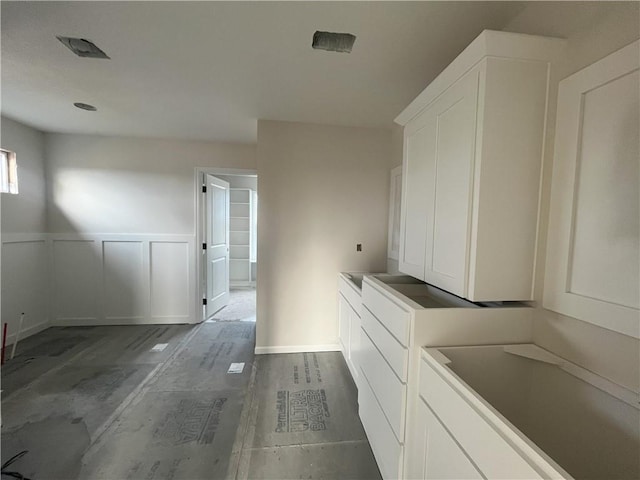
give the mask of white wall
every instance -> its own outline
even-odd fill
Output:
[[[16,152],[18,165],[19,191],[18,195],[2,194],[2,233],[42,233],[46,231],[45,174],[44,138],[43,133],[6,117],[2,117],[0,143],[3,148]]]
[[[65,134],[46,134],[49,239],[51,243],[52,284],[51,315],[53,324],[62,325],[163,323],[187,323],[199,320],[196,289],[195,188],[195,167],[255,168],[255,146],[250,145]]]
[[[194,188],[194,168],[199,167],[218,167],[255,169],[255,145],[238,144],[63,134],[46,134],[47,161],[49,170],[49,226],[51,232],[184,234],[193,235],[195,231]]]
[[[32,334],[46,327],[48,320],[48,247],[46,238],[45,168],[44,137],[41,132],[2,116],[0,141],[1,147],[17,153],[19,193],[15,195],[3,193],[0,200],[2,245],[1,254],[1,289],[2,323],[8,322],[8,343],[12,343],[17,330],[20,314],[25,312],[24,335]]]
[[[606,56],[640,37],[640,5],[636,2],[615,3],[611,2],[533,2],[506,26],[505,31],[555,36],[567,38],[568,44],[562,62],[558,63],[554,83],[556,88],[558,81]],[[534,341],[543,347],[632,389],[640,390],[640,342],[636,339],[607,330],[576,319],[538,308],[534,328]],[[555,87],[552,91],[549,111],[542,194],[541,225],[541,234],[538,246],[538,261],[536,273],[536,301],[541,305],[542,299],[547,228],[552,167],[557,91]]]
[[[257,352],[310,351],[322,349],[338,349],[337,294],[337,275],[339,271],[384,271],[386,264],[386,246],[391,132],[387,130],[341,127],[270,121],[258,121],[258,187],[260,195],[258,217]],[[363,252],[356,252],[356,243],[363,243]]]

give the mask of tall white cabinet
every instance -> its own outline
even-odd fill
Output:
[[[640,119],[640,41],[636,41],[563,80],[559,86],[558,107],[544,291],[544,307],[635,338],[640,338],[640,279],[638,266],[640,262]]]
[[[253,284],[252,265],[252,256],[255,263],[255,219],[255,192],[247,188],[230,188],[230,221],[229,244],[230,252],[229,263],[229,274],[230,286],[249,286]]]
[[[472,301],[513,300],[532,300],[538,220],[540,180],[551,61],[564,44],[563,40],[502,32],[484,31],[397,117],[396,122],[404,126],[403,186],[399,270]]]

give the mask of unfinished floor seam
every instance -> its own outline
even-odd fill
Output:
[[[255,397],[255,386],[257,367],[255,359],[251,366],[252,372],[247,389],[239,426],[232,450],[232,457],[227,475],[227,479],[232,480],[237,479],[240,468],[242,453],[245,449],[245,445],[248,431],[250,426],[251,410]]]

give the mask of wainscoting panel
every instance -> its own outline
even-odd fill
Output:
[[[144,318],[146,307],[149,301],[148,290],[148,284],[145,274],[145,268],[144,241],[103,241],[102,246],[103,277],[104,285],[104,312],[107,320],[128,320],[141,322]]]
[[[13,343],[19,326],[20,314],[25,313],[24,321],[20,338],[24,338],[46,328],[49,323],[48,315],[49,289],[48,277],[49,267],[49,261],[48,244],[46,234],[4,234],[2,238],[2,309],[1,313],[2,321],[8,323],[8,330],[7,344]]]
[[[54,313],[52,320],[53,325],[117,325],[168,323],[195,323],[195,253],[195,237],[190,235],[176,235],[98,234],[86,235],[50,234],[52,245],[52,285]]]
[[[52,241],[53,267],[53,308],[55,324],[62,320],[73,324],[94,324],[100,321],[101,314],[100,289],[101,269],[102,263],[100,258],[101,252],[100,244],[96,241],[91,239],[84,240],[78,239],[58,239],[54,237]]]
[[[171,319],[187,321],[191,316],[190,307],[193,303],[191,293],[192,275],[190,265],[190,253],[189,244],[184,242],[172,242],[152,241],[150,245],[151,314],[153,319]]]

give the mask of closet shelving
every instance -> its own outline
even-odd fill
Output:
[[[254,210],[252,206],[254,199],[252,194],[252,190],[244,188],[232,188],[230,191],[230,230],[229,234],[230,254],[229,278],[231,286],[246,286],[251,285],[252,281],[251,268],[251,247],[254,240],[255,231],[252,227]]]

